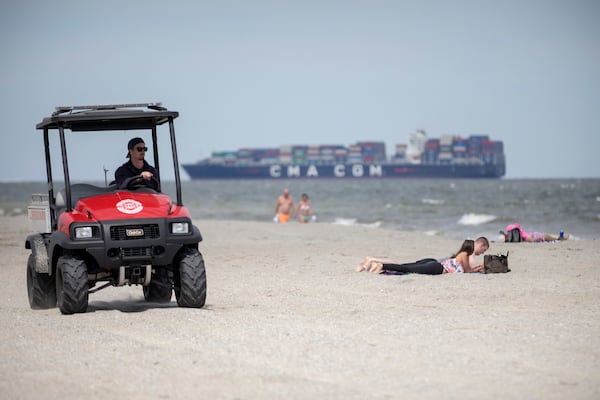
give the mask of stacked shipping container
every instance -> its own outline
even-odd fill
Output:
[[[358,142],[347,147],[340,145],[284,145],[277,148],[243,148],[236,151],[225,151],[213,152],[208,162],[214,164],[293,164],[300,165],[311,164],[315,165],[346,164],[378,164],[391,162],[396,164],[411,163],[425,164],[430,165],[491,163],[504,162],[503,145],[502,141],[491,141],[487,135],[472,135],[466,138],[449,135],[444,135],[439,138],[432,138],[425,141],[420,154],[408,153],[414,150],[414,142],[409,145],[399,143],[395,147],[395,152],[389,161],[386,154],[385,142]]]

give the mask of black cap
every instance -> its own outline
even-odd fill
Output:
[[[144,143],[144,141],[143,139],[139,137],[134,137],[136,138],[132,138],[128,143],[128,150],[129,150],[133,149],[136,145],[140,143]],[[128,159],[130,156],[129,151],[126,156]]]

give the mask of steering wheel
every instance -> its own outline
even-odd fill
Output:
[[[130,178],[130,179],[127,183],[126,188],[129,189],[133,189],[146,186],[146,185],[139,183],[139,179],[142,179],[143,181],[143,178],[141,174],[138,175]]]

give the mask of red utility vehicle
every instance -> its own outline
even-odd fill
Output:
[[[26,238],[25,247],[31,250],[27,267],[27,287],[30,306],[35,309],[58,307],[63,314],[81,313],[87,311],[89,294],[110,286],[142,285],[145,300],[155,302],[170,302],[173,289],[179,306],[200,308],[204,306],[206,297],[206,275],[203,257],[197,246],[202,239],[199,229],[193,225],[190,214],[182,203],[181,186],[173,120],[178,117],[178,112],[168,110],[159,103],[113,105],[57,107],[55,112],[36,125],[37,129],[43,130],[48,188],[48,195],[34,195],[28,210],[30,220],[35,232]],[[133,130],[148,130],[151,135],[155,167],[160,173],[157,136],[159,127],[168,125],[175,178],[176,200],[172,200],[168,195],[144,186],[135,186],[135,182],[126,189],[119,189],[113,184],[103,187],[80,183],[71,185],[70,181],[65,131],[78,132],[107,131],[127,133]],[[65,188],[55,192],[51,161],[49,134],[55,130],[59,137]],[[96,288],[99,281],[104,283]]]

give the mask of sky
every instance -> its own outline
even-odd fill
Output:
[[[218,150],[300,144],[350,144],[360,141],[385,141],[389,153],[419,128],[430,136],[484,134],[503,142],[507,160],[507,178],[600,178],[600,0],[433,0],[411,1],[357,0],[247,1],[240,0],[154,1],[105,0],[101,2],[24,0],[0,2],[0,140],[0,182],[46,180],[42,132],[34,126],[60,105],[76,105],[157,102],[181,114],[175,121],[180,163],[192,163]],[[125,161],[126,145],[132,132],[67,136],[71,179],[104,179],[104,168],[110,176]]]

